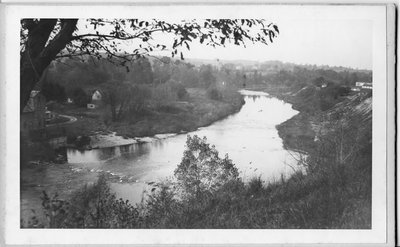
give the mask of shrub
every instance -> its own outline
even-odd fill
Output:
[[[218,152],[214,147],[207,143],[206,137],[200,138],[196,135],[192,137],[189,135],[187,136],[186,147],[182,160],[175,171],[175,176],[183,190],[188,195],[193,195],[198,196],[205,192],[213,193],[220,187],[227,182],[231,180],[237,180],[239,175],[238,170],[226,154],[224,159],[219,158]]]
[[[33,142],[29,141],[23,137],[21,137],[20,154],[21,159],[20,161],[20,165],[23,166],[28,163],[28,161],[36,160],[45,161],[51,161],[55,159],[56,158],[56,154],[54,150],[49,143],[45,142],[46,141],[40,142]]]
[[[186,98],[187,94],[188,95],[187,91],[183,85],[181,84],[179,84],[179,86],[177,90],[177,96],[179,100],[181,100],[185,98]]]
[[[135,228],[140,223],[138,210],[127,201],[115,198],[115,194],[111,193],[108,185],[105,176],[101,175],[96,183],[92,185],[87,185],[74,193],[71,200],[67,201],[59,199],[57,194],[51,197],[45,191],[41,197],[43,210],[47,221],[43,223],[38,223],[36,216],[32,217],[28,226],[52,228]]]
[[[77,106],[84,107],[90,102],[90,96],[81,88],[75,88],[72,93],[72,98],[74,102]]]
[[[222,98],[222,94],[216,87],[212,87],[208,89],[207,92],[208,97],[213,100],[221,100]]]
[[[174,93],[172,89],[167,83],[158,85],[153,89],[152,94],[152,99],[156,107],[158,107],[169,103],[176,100],[176,93]]]
[[[79,148],[83,148],[88,145],[90,144],[91,140],[92,139],[88,136],[82,135],[84,136],[77,137],[75,140],[75,145]]]
[[[64,87],[57,83],[53,83],[45,82],[42,86],[41,91],[45,97],[47,102],[48,101],[54,100],[58,102],[65,102],[67,98],[66,94],[65,89]]]
[[[134,85],[131,90],[131,92],[129,104],[129,111],[132,113],[139,113],[143,111],[148,103],[152,97],[152,92],[149,86],[145,85]]]
[[[260,193],[262,190],[263,192],[263,182],[260,176],[259,176],[251,179],[248,184],[248,192],[252,195]]]
[[[187,96],[187,92],[185,86],[183,84],[172,79],[170,79],[165,83],[167,87],[169,87],[173,93],[174,92],[175,92],[177,99],[181,100],[185,98]]]
[[[157,110],[164,112],[173,114],[177,114],[181,112],[182,110],[182,109],[176,106],[172,105],[163,105],[158,107],[157,106]]]

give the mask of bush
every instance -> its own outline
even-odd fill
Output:
[[[87,104],[90,103],[90,96],[81,88],[75,88],[72,93],[72,98],[73,100],[76,105],[82,107],[86,107]]]
[[[251,179],[248,184],[248,192],[252,195],[260,193],[262,190],[263,192],[263,182],[260,176],[259,176]]]
[[[66,101],[67,97],[66,95],[65,88],[57,83],[51,83],[45,82],[47,83],[43,83],[41,90],[42,93],[45,97],[47,102],[48,101],[54,100],[61,103]]]
[[[185,87],[181,84],[179,84],[179,86],[177,90],[177,96],[179,100],[181,100],[187,97],[188,93]]]
[[[157,108],[158,107],[171,103],[171,102],[176,100],[176,93],[174,93],[172,89],[167,83],[158,85],[153,89],[152,94],[152,98],[153,102]]]
[[[174,80],[168,80],[166,83],[158,85],[153,89],[152,98],[156,107],[160,107],[161,106],[170,104],[170,103],[178,100],[182,100],[186,98],[188,94],[186,89],[183,84],[178,82]]]
[[[152,92],[149,86],[147,85],[134,85],[131,90],[131,93],[129,103],[129,112],[134,114],[143,112],[146,106],[151,99],[152,97]]]
[[[186,195],[191,195],[198,196],[204,192],[213,193],[225,183],[231,180],[238,180],[239,172],[226,153],[225,158],[221,159],[218,155],[218,151],[214,147],[207,143],[206,137],[200,138],[196,135],[192,137],[188,134],[186,144],[186,150],[184,151],[184,155],[181,162],[178,166],[174,173],[177,180]]]
[[[21,137],[20,154],[20,165],[22,166],[26,165],[29,161],[35,160],[44,161],[51,161],[55,159],[56,158],[56,154],[54,150],[49,143],[45,142],[33,142],[29,141],[23,137]]]
[[[90,145],[91,139],[89,136],[84,136],[86,135],[78,137],[75,140],[75,145],[79,148],[83,148],[88,145]]]
[[[29,227],[64,228],[135,228],[140,223],[138,210],[127,201],[115,198],[115,194],[111,193],[108,185],[105,176],[101,175],[96,183],[92,185],[86,185],[80,190],[75,192],[70,201],[59,199],[57,194],[51,197],[44,191],[41,199],[46,221],[47,222],[39,223],[36,216],[32,217],[28,226]]]
[[[173,105],[164,105],[157,107],[157,110],[160,111],[167,113],[176,114],[180,113],[182,110],[181,108]]]
[[[170,88],[172,92],[175,92],[176,94],[177,99],[181,100],[185,98],[187,96],[187,92],[185,86],[181,83],[171,79],[166,82],[166,86]]]
[[[208,89],[207,92],[208,97],[213,100],[221,100],[222,98],[222,94],[216,87],[212,87]]]

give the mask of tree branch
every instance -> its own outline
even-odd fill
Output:
[[[66,20],[62,20],[62,25],[61,29],[57,35],[52,39],[42,52],[40,56],[45,57],[51,59],[50,61],[54,59],[57,54],[70,42],[70,39],[72,35],[76,28],[76,26],[78,19],[64,19]]]

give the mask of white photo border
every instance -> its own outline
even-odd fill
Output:
[[[163,244],[300,244],[321,243],[332,244],[336,243],[383,244],[390,242],[388,234],[388,214],[391,210],[387,196],[387,184],[391,178],[386,175],[393,165],[391,157],[387,157],[388,148],[387,129],[388,114],[387,53],[386,47],[387,43],[387,5],[267,5],[263,4],[207,5],[139,5],[125,4],[120,6],[114,5],[7,5],[3,10],[4,14],[2,28],[5,47],[2,68],[4,74],[5,84],[2,88],[5,98],[5,125],[1,124],[5,134],[4,176],[4,181],[1,182],[5,198],[5,244]],[[302,11],[312,19],[324,18],[325,19],[351,18],[373,21],[373,79],[374,83],[373,94],[373,121],[372,230],[271,230],[226,229],[222,230],[209,229],[173,230],[169,229],[159,230],[134,229],[130,230],[114,229],[20,229],[19,119],[19,97],[20,93],[19,76],[19,31],[21,18],[70,18],[74,17],[85,18],[109,17],[128,18],[132,16],[136,18],[169,18],[173,16],[180,19],[221,18],[259,18],[278,19],[281,11],[293,11],[293,7],[298,11]]]

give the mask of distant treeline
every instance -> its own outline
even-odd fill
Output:
[[[207,89],[210,98],[217,100],[222,98],[220,91],[228,88],[233,89],[256,86],[269,86],[286,88],[292,91],[301,89],[308,86],[329,86],[321,96],[325,98],[334,97],[323,108],[329,108],[338,96],[348,93],[357,81],[372,82],[372,71],[348,69],[341,67],[323,67],[276,62],[267,62],[258,64],[246,65],[235,63],[198,64],[194,65],[188,62],[164,57],[159,58],[149,57],[142,58],[124,66],[116,66],[107,59],[97,59],[88,57],[83,60],[66,59],[52,63],[39,83],[40,88],[48,100],[64,102],[70,97],[77,106],[85,107],[91,100],[91,94],[96,90],[100,90],[103,95],[104,103],[110,107],[113,121],[117,120],[127,111],[139,112],[149,105],[156,107],[167,105],[170,101],[182,100],[187,96],[186,88],[195,87]]]
[[[77,88],[88,89],[97,89],[114,80],[133,84],[156,85],[165,83],[171,80],[181,83],[185,87],[202,87],[207,88],[218,83],[238,87],[245,87],[257,84],[270,84],[292,86],[300,88],[316,83],[322,79],[327,82],[345,86],[353,86],[357,81],[372,82],[372,71],[347,69],[340,67],[320,67],[308,65],[296,65],[288,63],[274,62],[267,62],[254,66],[243,66],[239,64],[228,63],[213,65],[196,65],[180,60],[174,60],[168,57],[156,58],[142,58],[124,67],[118,67],[111,63],[107,59],[99,60],[89,57],[85,61],[69,59],[53,63],[42,78],[40,85],[43,90],[52,92],[57,95],[51,95],[48,100],[58,99],[62,101],[71,96]],[[59,86],[64,87],[64,94],[62,90]]]

